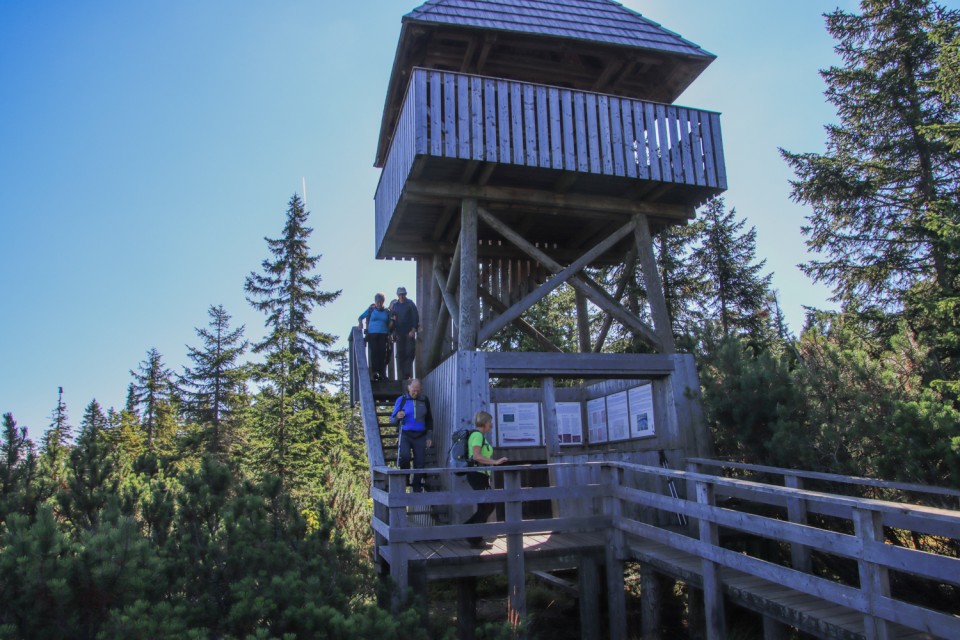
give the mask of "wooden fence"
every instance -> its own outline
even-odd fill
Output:
[[[727,186],[719,113],[543,85],[418,68],[413,71],[375,197],[376,209],[376,243],[380,247],[416,157],[423,156],[480,161],[654,181],[724,190]]]
[[[949,553],[960,540],[960,512],[956,511],[838,495],[704,474],[622,463],[583,463],[577,486],[520,487],[521,474],[534,468],[556,471],[569,465],[529,465],[491,469],[501,477],[500,489],[483,492],[464,490],[406,494],[403,472],[382,467],[374,469],[374,530],[389,549],[391,575],[406,585],[408,550],[417,543],[451,541],[473,536],[507,536],[509,574],[512,589],[523,582],[523,536],[538,532],[551,532],[559,536],[574,532],[603,533],[610,555],[608,561],[651,560],[662,548],[695,560],[695,572],[704,592],[708,638],[723,638],[723,594],[754,603],[760,600],[764,585],[808,595],[828,604],[835,618],[837,608],[855,614],[854,637],[897,637],[907,628],[945,638],[960,638],[960,618],[952,611],[939,610],[911,601],[911,593],[891,587],[903,576],[951,589],[960,586],[960,560]],[[808,567],[794,567],[749,549],[729,548],[731,534],[744,535],[844,560],[855,567],[853,580],[811,573]],[[503,503],[506,508],[504,522],[473,525],[409,526],[405,514],[409,507],[451,508],[479,502]],[[535,500],[575,501],[581,508],[560,518],[524,519],[522,505]],[[940,553],[893,545],[884,536],[884,527],[895,527],[910,534],[943,542]],[[690,524],[685,531],[663,525],[665,514],[676,523],[682,514]],[[749,589],[733,583],[731,574],[755,580]],[[671,481],[687,491],[676,497],[666,487]],[[798,516],[813,513],[830,514],[829,518],[815,519]],[[434,469],[425,473],[450,474],[452,469]],[[807,619],[815,619],[818,612],[806,612]],[[789,508],[792,503],[804,506],[799,510]],[[783,509],[770,510],[770,505],[781,505]],[[613,632],[619,623],[611,618]],[[513,607],[522,611],[522,601]]]

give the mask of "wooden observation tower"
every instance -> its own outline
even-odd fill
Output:
[[[468,425],[475,411],[505,405],[517,421],[507,426],[495,410],[498,445],[516,444],[510,460],[553,461],[565,456],[625,455],[627,460],[653,462],[658,450],[696,456],[710,452],[695,402],[698,386],[690,355],[676,355],[652,241],[668,225],[683,224],[693,217],[696,206],[727,188],[718,113],[671,104],[715,56],[612,0],[430,0],[405,16],[386,97],[375,165],[384,169],[376,193],[376,258],[416,260],[418,301],[423,327],[416,368],[436,406],[440,455],[450,430]],[[563,353],[523,313],[564,283],[575,290],[579,352]],[[610,323],[616,322],[650,348],[646,355],[602,354]],[[510,324],[540,346],[536,353],[494,353],[485,344]],[[642,274],[646,298],[641,317],[620,301],[635,264]],[[622,265],[623,280],[610,289],[585,273],[584,268]],[[591,331],[587,317],[590,306],[606,315],[602,326]],[[540,388],[511,388],[510,379],[536,378]]]

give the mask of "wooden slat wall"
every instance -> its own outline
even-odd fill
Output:
[[[379,246],[415,158],[418,154],[592,173],[723,189],[727,187],[718,113],[567,89],[415,68],[377,192],[377,241]]]

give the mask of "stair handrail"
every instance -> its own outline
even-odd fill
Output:
[[[349,338],[351,370],[351,398],[360,403],[368,463],[371,470],[380,466],[385,466],[382,443],[367,360],[365,345],[361,329],[357,327],[352,327]]]

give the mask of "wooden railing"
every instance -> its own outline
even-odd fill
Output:
[[[945,550],[960,541],[960,512],[829,494],[717,476],[623,463],[598,462],[579,465],[551,465],[492,468],[492,473],[502,475],[503,489],[481,492],[467,490],[406,494],[404,472],[382,467],[373,469],[374,528],[382,544],[391,546],[391,574],[406,584],[406,547],[417,542],[459,539],[472,536],[506,535],[515,549],[522,549],[522,535],[532,532],[606,531],[615,554],[621,559],[633,558],[644,543],[657,543],[699,558],[707,606],[722,606],[723,583],[720,569],[733,570],[837,604],[863,615],[868,637],[884,637],[886,625],[897,624],[945,638],[960,638],[960,618],[952,611],[935,610],[909,601],[891,589],[891,575],[901,574],[940,585],[960,586],[960,558],[891,544],[884,541],[884,527],[895,527],[922,537],[939,537]],[[726,548],[721,535],[735,532],[847,560],[856,567],[854,584],[780,564],[746,550]],[[410,526],[405,515],[408,507],[430,505],[444,509],[479,502],[505,503],[505,522],[472,525]],[[588,479],[573,486],[520,487],[520,473],[535,467],[559,471],[560,467],[583,467],[577,477]],[[577,501],[581,509],[562,518],[523,520],[521,505],[534,500]],[[803,504],[805,509],[784,514],[755,509],[769,505]],[[692,524],[686,536],[663,526],[666,521],[676,523],[680,513]],[[832,515],[821,522],[797,521],[793,515],[810,512]],[[669,480],[687,489],[687,497],[674,497],[665,488]],[[737,500],[718,504],[718,496],[737,496]],[[425,473],[450,474],[450,469],[433,469]]]
[[[653,181],[724,190],[727,185],[719,113],[543,85],[416,68],[410,80],[375,197],[377,244],[379,248],[416,157],[428,156],[508,164]]]

